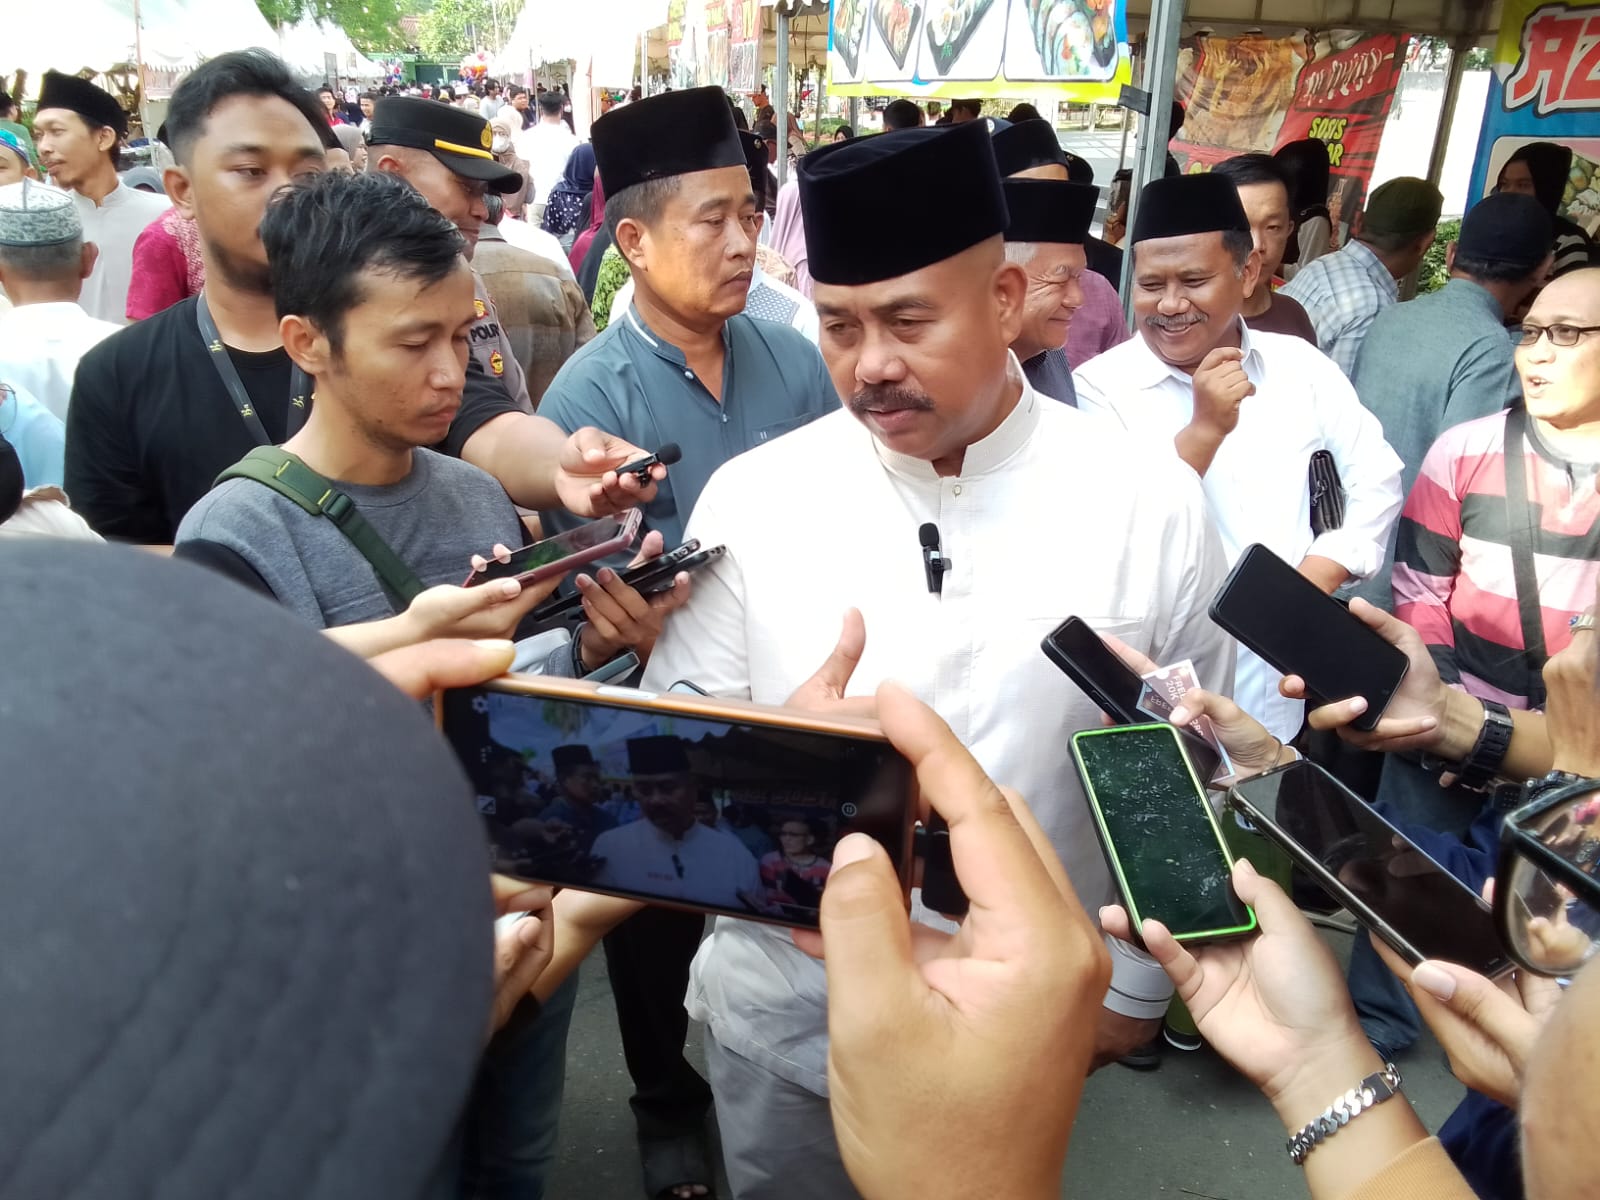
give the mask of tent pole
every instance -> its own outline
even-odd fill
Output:
[[[142,18],[140,0],[133,0],[133,16],[135,27],[135,59],[138,114],[142,132],[147,140],[153,138],[153,134],[147,127],[145,72],[142,49]]]
[[[779,151],[776,164],[778,181],[780,186],[786,181],[788,168],[787,133],[789,86],[789,17],[786,9],[781,2],[776,9],[775,38],[774,95],[775,123],[778,131]]]
[[[1467,56],[1477,40],[1469,35],[1464,34],[1457,37],[1451,45],[1450,61],[1439,119],[1434,136],[1426,178],[1428,182],[1437,186],[1441,177],[1451,131],[1459,97]]]
[[[1131,234],[1135,227],[1141,191],[1147,183],[1163,176],[1168,142],[1167,131],[1174,87],[1184,5],[1182,0],[1153,0],[1144,56],[1143,89],[1148,96],[1149,110],[1140,120],[1130,189],[1120,293],[1126,315],[1132,320],[1131,308],[1133,261]]]

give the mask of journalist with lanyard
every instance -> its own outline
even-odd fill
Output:
[[[258,415],[211,315],[202,292],[196,299],[195,312],[200,335],[207,348],[213,365],[242,420],[259,446],[274,445]],[[297,433],[305,422],[312,393],[312,381],[298,365],[291,362],[291,369],[285,440]]]

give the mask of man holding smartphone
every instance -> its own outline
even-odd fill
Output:
[[[1231,676],[1231,643],[1204,613],[1225,568],[1197,483],[1166,447],[1153,447],[1035,392],[1010,349],[1021,328],[1028,279],[1005,255],[1006,204],[986,125],[976,122],[944,129],[912,129],[836,144],[805,157],[798,173],[825,360],[845,409],[727,463],[709,481],[689,526],[690,535],[729,548],[666,629],[646,672],[646,687],[688,676],[714,694],[766,702],[865,708],[876,684],[893,675],[934,706],[987,769],[1027,794],[1083,901],[1110,896],[1109,875],[1066,750],[1073,731],[1100,725],[1099,710],[1040,653],[1040,638],[1072,612],[1163,662],[1190,657],[1204,680]],[[728,1174],[739,1200],[834,1200],[856,1194],[840,1163],[829,1112],[825,971],[781,930],[721,919],[696,956],[688,1009],[711,1027],[707,1047]],[[1171,992],[1153,961],[1119,945],[1095,1040],[1102,1063],[1152,1039]],[[924,525],[951,565],[936,581],[924,572]],[[924,191],[948,202],[919,216],[896,199]],[[827,569],[796,571],[798,547],[810,548]],[[1071,532],[1058,540],[1044,534],[1058,514],[1071,514]]]
[[[1252,544],[1262,544],[1330,594],[1348,581],[1371,575],[1382,563],[1400,507],[1400,460],[1384,440],[1381,427],[1331,359],[1297,337],[1248,328],[1239,313],[1259,274],[1259,257],[1235,183],[1219,174],[1160,179],[1146,186],[1132,238],[1138,336],[1081,366],[1074,375],[1081,409],[1105,415],[1142,438],[1172,446],[1198,476],[1230,564]],[[1304,706],[1278,694],[1280,672],[1247,650],[1239,652],[1234,697],[1284,742],[1299,734]],[[1346,501],[1342,525],[1314,534],[1309,478],[1312,455],[1331,454]]]

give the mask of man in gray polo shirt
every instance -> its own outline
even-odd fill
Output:
[[[618,248],[629,263],[635,288],[632,306],[564,365],[547,391],[538,411],[568,432],[589,424],[650,449],[675,441],[683,453],[653,500],[644,505],[645,527],[661,529],[668,549],[678,544],[703,485],[723,462],[837,407],[838,400],[818,349],[794,329],[743,314],[755,264],[757,207],[736,126],[720,89],[704,88],[663,94],[616,110],[594,123],[591,137],[606,196],[606,218]],[[569,528],[576,520],[566,513],[541,513],[546,530]]]
[[[726,461],[838,407],[838,399],[820,352],[799,331],[743,314],[754,269],[759,216],[742,143],[721,89],[713,87],[668,93],[622,107],[594,122],[591,139],[606,195],[606,221],[632,273],[635,291],[631,306],[565,364],[545,394],[539,413],[568,431],[590,424],[649,449],[676,442],[683,454],[644,511],[646,527],[661,530],[668,550],[682,542],[684,528],[706,481]],[[713,1182],[704,1147],[704,1117],[711,1105],[711,1090],[682,1054],[688,1019],[682,1002],[704,922],[699,915],[647,908],[605,938],[609,973],[630,1073],[647,1195],[705,1196]],[[572,527],[570,514],[540,513],[547,532]]]

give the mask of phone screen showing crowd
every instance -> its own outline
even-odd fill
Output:
[[[793,925],[815,927],[835,845],[848,832],[865,832],[882,843],[898,869],[904,856],[910,775],[906,762],[884,742],[747,723],[718,721],[623,705],[569,700],[475,688],[444,693],[444,728],[472,782],[490,838],[493,869],[506,875]]]

